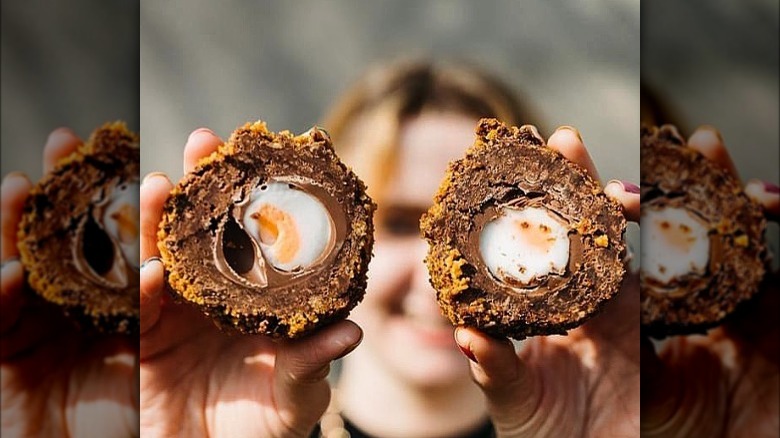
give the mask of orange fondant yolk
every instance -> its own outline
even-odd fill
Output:
[[[122,243],[131,243],[138,240],[139,232],[139,210],[130,205],[125,205],[110,215],[117,222],[118,236],[117,236]]]
[[[555,241],[555,237],[551,236],[551,231],[550,227],[544,224],[534,224],[526,220],[516,220],[518,235],[524,244],[530,247],[537,252],[546,253],[550,251]]]
[[[685,253],[690,252],[692,246],[696,239],[691,232],[692,231],[690,227],[684,224],[673,224],[666,220],[661,220],[657,222],[665,243],[669,247],[673,247]]]
[[[277,208],[270,204],[263,204],[251,217],[255,219],[259,222],[260,234],[261,241],[267,245],[271,245],[277,259],[281,263],[288,263],[292,261],[300,249],[300,238],[294,218],[284,211]]]

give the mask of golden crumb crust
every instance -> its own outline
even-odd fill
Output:
[[[451,162],[429,210],[421,219],[421,233],[430,245],[426,262],[441,310],[454,325],[474,326],[491,334],[521,339],[528,336],[564,333],[596,314],[618,291],[624,275],[625,245],[623,239],[626,224],[620,205],[603,194],[601,186],[581,167],[547,146],[533,126],[509,127],[494,119],[482,119],[476,129],[476,140],[461,159]],[[564,278],[545,279],[540,287],[518,290],[496,280],[486,268],[479,252],[478,238],[481,227],[476,219],[488,211],[515,202],[542,206],[555,213],[568,223],[569,232],[579,256],[570,261]]]
[[[234,131],[228,140],[213,153],[199,161],[198,165],[174,187],[165,206],[158,232],[158,246],[166,271],[167,279],[173,290],[183,299],[197,306],[224,328],[246,333],[256,333],[289,338],[299,337],[326,324],[345,317],[362,298],[365,291],[367,267],[373,245],[373,215],[375,205],[365,192],[365,185],[336,156],[327,133],[317,127],[299,136],[287,131],[271,133],[263,121],[246,124]],[[235,198],[244,196],[254,188],[273,177],[303,177],[322,186],[330,195],[339,200],[346,216],[349,230],[333,265],[324,266],[300,284],[273,290],[256,288],[230,283],[213,264],[216,235],[215,230],[227,221]]]
[[[140,313],[137,282],[121,290],[114,290],[90,283],[74,267],[71,247],[75,224],[90,211],[93,196],[115,180],[126,182],[138,179],[140,160],[138,136],[129,130],[123,121],[105,123],[93,132],[88,139],[72,153],[57,162],[54,169],[43,177],[31,190],[27,199],[17,233],[17,245],[28,283],[35,292],[46,300],[63,307],[66,313],[81,322],[106,332],[125,333],[137,333]]]

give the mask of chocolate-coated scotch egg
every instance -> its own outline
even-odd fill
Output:
[[[138,138],[120,122],[102,126],[74,153],[60,161],[32,190],[27,200],[18,232],[18,246],[30,286],[43,298],[58,305],[85,328],[91,326],[103,332],[129,334],[137,333],[139,324],[139,172],[140,158]]]
[[[699,333],[720,323],[742,303],[755,294],[766,271],[768,252],[764,237],[766,222],[761,207],[744,193],[738,179],[694,149],[689,147],[673,126],[666,125],[659,127],[642,127],[641,132],[641,267],[640,276],[641,320],[643,331],[652,336],[661,337],[669,335]]]
[[[426,261],[440,307],[453,324],[476,327],[490,334],[520,339],[536,335],[561,334],[591,318],[618,292],[624,276],[625,245],[623,239],[626,224],[620,205],[606,196],[598,183],[580,167],[546,145],[533,126],[508,127],[493,119],[482,119],[477,127],[476,141],[463,158],[452,162],[431,207],[421,220],[421,229],[430,246]]]
[[[244,333],[259,333],[279,337],[297,337],[347,316],[350,310],[362,299],[365,289],[367,268],[373,243],[373,214],[375,206],[365,192],[365,185],[337,158],[326,132],[316,127],[297,137],[286,131],[276,134],[268,131],[264,123],[258,122],[240,127],[219,150],[203,161],[175,187],[166,203],[158,235],[158,244],[171,286],[180,297],[196,305],[222,327],[235,329]]]

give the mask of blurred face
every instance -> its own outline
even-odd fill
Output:
[[[452,325],[443,317],[439,309],[424,260],[428,245],[420,236],[419,225],[420,216],[432,205],[432,199],[444,175],[448,162],[461,157],[468,146],[473,142],[476,119],[464,115],[445,113],[425,113],[404,123],[399,138],[397,166],[386,190],[386,194],[378,203],[374,252],[369,271],[368,290],[364,301],[354,312],[354,318],[364,330],[362,354],[372,355],[373,366],[387,367],[388,371],[410,384],[429,387],[447,385],[469,379],[467,362],[454,342]]]

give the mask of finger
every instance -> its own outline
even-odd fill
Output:
[[[641,371],[640,375],[642,391],[641,390],[642,419],[642,430],[651,430],[661,427],[672,417],[677,406],[675,395],[678,391],[671,386],[677,382],[671,378],[663,362],[656,353],[655,348],[649,338],[643,336],[640,340],[640,367]]]
[[[152,257],[145,260],[141,266],[140,273],[140,310],[141,314],[140,329],[140,334],[144,334],[158,322],[160,316],[161,306],[161,296],[165,286],[164,275],[164,268],[161,260],[157,257]]]
[[[776,221],[780,220],[780,188],[771,182],[758,180],[750,180],[746,186],[745,191],[749,197],[760,204],[769,218]]]
[[[329,400],[329,387],[325,379],[329,371],[329,362],[344,356],[356,348],[362,338],[362,330],[352,321],[341,321],[307,337],[280,344],[275,363],[274,394],[280,414],[285,425],[293,430],[308,433],[308,429],[314,425],[326,408]],[[302,405],[309,409],[301,409]]]
[[[0,207],[2,212],[0,226],[2,230],[0,247],[0,260],[4,260],[18,255],[17,244],[17,231],[22,215],[24,204],[32,187],[32,184],[25,174],[18,172],[11,172],[3,180],[0,190]]]
[[[455,339],[461,350],[472,362],[480,366],[474,369],[477,383],[485,389],[494,390],[520,379],[521,367],[513,346],[509,340],[492,338],[476,329],[458,327],[455,332]]]
[[[10,260],[2,264],[2,271],[0,274],[0,334],[5,334],[17,321],[22,307],[23,301],[22,289],[24,283],[23,268],[21,262],[17,260]]]
[[[688,141],[688,146],[701,153],[720,167],[731,173],[734,177],[739,178],[738,173],[722,139],[722,137],[718,130],[711,126],[705,125],[696,129]]]
[[[46,142],[43,153],[43,167],[44,173],[51,172],[55,167],[59,161],[73,153],[83,142],[70,128],[62,127],[51,132]]]
[[[196,167],[198,162],[203,158],[209,156],[212,152],[216,151],[223,142],[214,132],[207,128],[199,128],[191,133],[185,145],[184,154],[184,174],[189,173]]]
[[[621,204],[623,208],[623,213],[629,221],[640,222],[640,188],[634,184],[626,181],[610,180],[603,191],[608,196]]]
[[[593,162],[585,146],[580,134],[575,128],[567,126],[561,126],[549,137],[548,144],[549,147],[558,151],[568,159],[583,167],[596,181],[600,181],[599,175]]]
[[[675,436],[717,436],[722,434],[720,422],[729,386],[722,383],[726,381],[723,363],[716,350],[708,347],[708,340],[698,341],[692,337],[676,337],[668,341],[661,354],[657,355],[648,338],[642,339],[641,352],[642,357],[641,368],[641,427],[643,434],[650,436],[664,436],[663,432],[675,431]]]
[[[159,256],[159,252],[157,248],[157,237],[158,227],[162,217],[163,207],[173,186],[169,179],[163,173],[155,172],[147,175],[142,182],[140,189],[140,215],[141,239],[140,246],[141,262],[151,257]]]
[[[509,340],[493,338],[475,329],[460,327],[455,330],[455,339],[461,350],[470,360],[472,378],[486,395],[493,420],[501,429],[511,429],[518,425],[526,424],[541,402],[541,389],[539,383],[517,355],[513,345]]]

